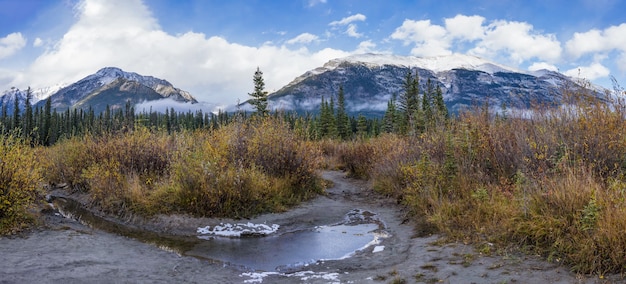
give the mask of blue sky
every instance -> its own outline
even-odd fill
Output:
[[[409,56],[436,56],[457,53],[469,54],[521,69],[533,70],[547,68],[573,76],[581,76],[605,87],[611,87],[610,76],[614,76],[621,85],[626,83],[626,1],[614,0],[543,1],[481,0],[458,1],[425,0],[403,1],[351,0],[237,0],[227,1],[193,0],[0,0],[0,90],[31,87],[36,88],[74,82],[106,66],[116,66],[125,70],[167,79],[176,86],[190,92],[200,100],[222,106],[246,100],[252,89],[252,76],[257,66],[264,72],[267,89],[273,91],[288,83],[296,77],[334,58],[365,52],[386,53]]]

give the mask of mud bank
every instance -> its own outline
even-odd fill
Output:
[[[345,219],[346,213],[356,209],[375,213],[383,223],[387,236],[378,243],[361,250],[350,257],[339,260],[322,261],[292,268],[287,271],[256,271],[196,256],[186,256],[168,247],[141,242],[132,238],[109,233],[54,214],[46,216],[47,228],[34,231],[22,237],[0,238],[0,283],[80,283],[89,282],[102,283],[139,282],[162,283],[182,282],[191,283],[387,283],[400,278],[409,283],[613,283],[622,281],[618,276],[605,279],[575,275],[560,265],[543,261],[539,257],[523,255],[484,256],[471,246],[460,244],[441,244],[437,235],[416,238],[416,224],[407,221],[405,214],[394,202],[376,195],[365,182],[345,178],[341,172],[324,172],[323,176],[335,184],[326,194],[284,213],[263,215],[246,221],[257,224],[279,224],[281,233],[294,232],[324,225],[341,223]],[[186,237],[196,237],[198,228],[242,221],[225,219],[193,218],[182,216],[159,216],[150,220],[135,218],[118,221],[122,225],[167,235]]]

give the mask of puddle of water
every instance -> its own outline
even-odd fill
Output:
[[[231,238],[207,237],[206,241],[199,243],[185,254],[204,258],[215,259],[253,269],[267,271],[278,271],[310,264],[320,260],[336,260],[348,257],[356,251],[372,245],[378,240],[374,232],[379,228],[378,224],[320,226],[312,230],[305,230],[273,236],[250,238]]]
[[[78,202],[63,198],[54,198],[53,203],[64,216],[75,219],[91,227],[124,236],[133,238],[182,255],[191,256],[211,261],[223,262],[240,268],[267,271],[286,271],[309,265],[318,261],[343,259],[349,257],[357,251],[379,243],[381,237],[385,238],[385,233],[381,234],[382,225],[373,213],[367,211],[355,210],[347,213],[346,223],[328,226],[319,226],[312,229],[260,237],[249,237],[235,238],[208,236],[190,237],[175,236],[146,231],[116,223],[96,215],[83,208]]]

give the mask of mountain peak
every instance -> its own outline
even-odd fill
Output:
[[[112,76],[121,77],[126,72],[121,69],[117,67],[104,67],[96,72],[95,74],[99,76]]]
[[[456,53],[446,55],[427,57],[403,56],[388,54],[383,54],[367,53],[365,54],[358,54],[332,60],[325,64],[324,67],[331,70],[337,67],[344,62],[359,64],[363,64],[370,67],[389,65],[410,68],[416,67],[422,69],[427,69],[436,73],[448,71],[455,69],[464,69],[482,71],[491,74],[498,72],[511,72],[516,73],[529,74],[529,72],[506,66],[476,56]]]
[[[383,114],[391,98],[403,93],[404,83],[407,69],[411,68],[414,74],[419,74],[420,85],[425,86],[429,80],[435,86],[441,89],[445,103],[453,113],[472,106],[488,103],[492,106],[500,106],[505,105],[512,108],[528,108],[532,103],[549,104],[553,105],[560,103],[560,95],[565,88],[579,88],[576,82],[561,73],[549,71],[533,72],[520,70],[471,55],[455,54],[431,57],[419,57],[369,53],[355,55],[331,60],[322,66],[304,73],[276,92],[270,95],[270,107],[307,112],[318,111],[322,97],[329,98],[336,96],[340,87],[343,87],[347,111],[354,115],[361,113],[379,116]]]
[[[112,106],[117,105],[124,105],[128,99],[133,103],[139,103],[143,100],[152,100],[168,98],[180,102],[186,102],[197,103],[197,100],[187,92],[179,89],[175,87],[168,81],[150,76],[145,76],[132,72],[127,72],[117,67],[104,67],[96,72],[76,82],[61,89],[57,92],[51,95],[53,107],[60,110],[66,109],[72,107],[87,108],[91,105],[97,110],[103,109],[108,104]]]

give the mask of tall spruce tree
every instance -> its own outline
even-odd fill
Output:
[[[17,93],[15,93],[14,100],[14,107],[13,112],[12,127],[10,128],[16,129],[20,128],[21,124],[20,118],[20,114],[19,99]]]
[[[423,122],[424,127],[430,127],[434,122],[432,104],[432,99],[434,91],[432,82],[429,77],[426,84],[426,88],[423,94],[422,99],[422,105],[421,103],[422,108]]]
[[[34,127],[33,118],[33,112],[31,102],[32,92],[30,87],[28,87],[27,91],[25,104],[24,111],[24,115],[22,129],[22,134],[24,138],[29,137],[32,133]]]
[[[449,119],[449,113],[444,101],[442,92],[441,88],[439,84],[437,84],[435,92],[434,102],[437,113],[437,115],[445,120]]]
[[[383,120],[383,125],[382,127],[384,132],[388,133],[392,133],[395,132],[396,128],[397,121],[396,98],[396,94],[394,93],[391,98],[388,102],[387,109],[384,115]]]
[[[345,106],[345,98],[343,86],[340,86],[339,89],[337,101],[336,121],[337,127],[337,133],[340,139],[346,139],[350,137],[350,125],[349,118],[346,111]]]
[[[357,133],[358,137],[363,138],[365,138],[367,135],[368,126],[367,124],[367,120],[365,116],[361,114],[359,114],[357,122]]]
[[[256,110],[259,115],[264,116],[268,114],[268,102],[267,100],[268,92],[264,90],[265,86],[263,74],[258,66],[254,74],[253,79],[254,87],[254,91],[248,94],[252,97],[251,103]]]
[[[398,129],[401,134],[413,134],[417,127],[420,107],[419,96],[419,76],[417,72],[414,77],[410,68],[409,68],[405,77],[404,87],[404,91],[401,95],[398,101],[398,110],[399,114]]]

